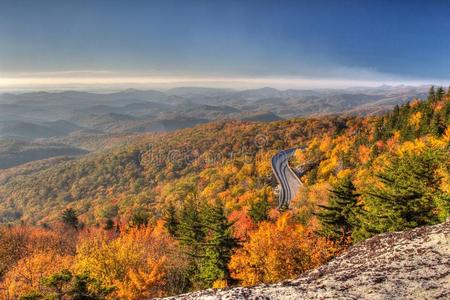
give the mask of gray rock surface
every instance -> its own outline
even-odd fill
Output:
[[[297,279],[289,280],[273,285],[262,285],[246,288],[242,287],[219,290],[211,289],[178,296],[170,299],[415,299],[450,299],[450,219],[439,225],[423,227],[408,231],[391,233],[379,235],[357,244],[340,256],[317,269],[307,272]]]

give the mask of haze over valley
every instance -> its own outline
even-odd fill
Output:
[[[0,155],[3,155],[0,169],[30,161],[57,156],[69,156],[85,154],[102,146],[94,146],[85,142],[94,139],[105,139],[117,136],[124,140],[126,136],[145,133],[171,131],[209,122],[229,119],[268,122],[299,117],[321,116],[334,114],[353,115],[364,115],[379,114],[391,109],[396,105],[402,104],[417,98],[424,98],[430,86],[381,86],[376,88],[357,88],[318,90],[280,90],[266,87],[258,89],[242,90],[189,87],[181,87],[162,91],[129,89],[121,92],[111,93],[97,93],[76,91],[9,93],[0,94]]]

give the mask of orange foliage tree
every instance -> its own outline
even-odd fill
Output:
[[[15,227],[4,227],[0,228],[0,277],[3,275],[21,259],[36,252],[40,252],[53,251],[62,255],[72,255],[75,253],[76,233],[69,231],[62,231],[62,228],[57,227],[53,230],[49,230],[41,228],[24,226],[17,226]]]
[[[262,282],[267,283],[272,283],[281,280],[293,277],[309,269],[317,266],[324,262],[333,256],[337,250],[332,243],[322,238],[314,236],[311,230],[300,225],[292,224],[292,218],[290,213],[285,213],[274,223],[266,222],[262,222],[257,230],[250,234],[249,241],[244,244],[242,248],[236,251],[231,260],[229,266],[233,278],[237,279],[244,285],[254,285]]]
[[[43,294],[47,288],[42,283],[42,279],[55,273],[72,268],[73,256],[63,256],[58,254],[53,251],[48,251],[46,252],[38,252],[20,259],[14,267],[9,270],[3,281],[3,299],[17,299],[28,294],[34,293]]]

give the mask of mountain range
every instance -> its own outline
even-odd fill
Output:
[[[16,140],[32,142],[38,141],[40,146],[46,143],[70,143],[57,152],[51,151],[49,153],[73,155],[72,149],[67,151],[62,150],[80,146],[80,139],[114,135],[126,135],[139,133],[171,131],[217,120],[231,119],[268,122],[297,117],[314,116],[334,114],[359,114],[364,115],[381,113],[415,98],[424,98],[429,86],[382,86],[374,88],[324,89],[320,90],[280,90],[267,87],[258,89],[238,90],[213,88],[181,87],[163,91],[130,89],[112,93],[94,93],[77,91],[12,93],[0,94],[0,139]],[[13,160],[3,163],[0,168],[16,164],[12,162],[31,161],[40,156],[31,155],[28,159],[23,158],[13,158],[9,152],[8,156]]]

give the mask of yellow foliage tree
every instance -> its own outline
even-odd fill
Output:
[[[410,124],[416,128],[418,128],[420,124],[420,122],[422,118],[422,114],[419,110],[419,112],[417,112],[411,115],[410,120]]]
[[[126,232],[113,239],[98,235],[84,240],[78,245],[75,268],[80,273],[88,273],[92,278],[97,280],[105,286],[116,286],[116,296],[128,299],[139,299],[163,296],[183,292],[184,282],[183,272],[187,267],[186,260],[177,241],[173,240],[163,228],[163,223],[159,222],[156,227],[131,228]]]
[[[332,139],[331,137],[327,135],[328,136],[324,136],[320,143],[320,144],[319,148],[321,152],[325,153],[331,150],[332,146]]]

